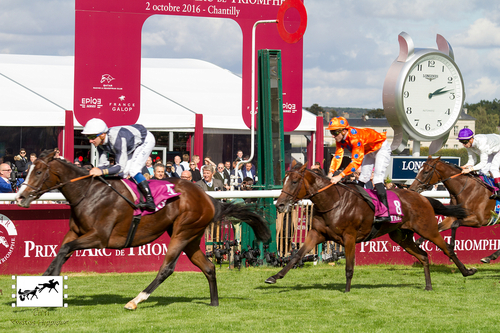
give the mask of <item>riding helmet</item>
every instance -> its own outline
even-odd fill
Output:
[[[349,128],[349,125],[347,121],[344,117],[334,117],[336,118],[332,118],[327,129],[328,130],[335,130],[340,129]]]
[[[458,138],[456,139],[460,140],[464,140],[471,139],[474,135],[473,131],[471,129],[467,128],[463,128],[463,129],[459,131]]]
[[[106,123],[102,120],[98,118],[93,118],[88,121],[85,126],[82,132],[83,135],[106,133],[108,130]]]

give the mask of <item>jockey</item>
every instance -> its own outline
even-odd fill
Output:
[[[361,167],[361,172],[359,178],[359,182],[362,186],[370,180],[372,171],[374,171],[373,182],[376,193],[381,203],[387,207],[387,215],[375,217],[374,223],[387,222],[391,221],[389,214],[386,190],[384,184],[385,173],[390,161],[391,150],[390,145],[387,141],[385,133],[380,133],[372,129],[366,128],[356,128],[350,127],[347,121],[344,117],[331,118],[328,128],[335,140],[337,149],[331,163],[328,176],[334,184],[338,182],[344,177],[354,172]],[[339,175],[333,176],[333,173],[340,167],[342,160],[345,147],[351,151],[352,158],[350,163]]]
[[[494,179],[495,187],[500,188],[500,135],[494,134],[482,134],[474,135],[473,131],[468,128],[465,128],[459,131],[458,139],[464,146],[467,150],[468,154],[468,162],[462,167],[462,173],[466,174],[472,171],[479,170],[487,176],[489,172]],[[499,189],[489,198],[499,200],[500,198]],[[480,162],[476,164],[476,154],[480,157]]]
[[[116,175],[118,174],[124,178],[130,176],[137,182],[138,188],[145,197],[146,202],[141,206],[150,212],[156,209],[148,182],[141,172],[141,171],[152,151],[155,145],[155,137],[141,125],[119,126],[108,128],[106,124],[103,120],[97,118],[93,118],[86,123],[82,133],[88,137],[90,143],[97,147],[99,158],[98,166],[91,169],[88,173],[94,176],[108,175]],[[116,164],[111,166],[108,160],[107,153],[114,153]]]

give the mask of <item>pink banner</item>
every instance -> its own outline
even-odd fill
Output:
[[[288,0],[279,14],[279,10],[284,0],[190,0],[150,1],[124,0],[119,1],[101,0],[76,0],[74,113],[78,121],[83,124],[93,117],[100,117],[110,126],[130,124],[135,123],[139,117],[140,111],[141,34],[143,24],[148,17],[158,14],[163,15],[192,16],[226,18],[236,21],[241,28],[243,38],[242,81],[242,115],[247,127],[251,124],[250,111],[252,102],[257,106],[257,100],[251,101],[252,28],[256,21],[281,19],[280,24],[272,23],[259,25],[256,31],[256,49],[281,49],[282,60],[284,125],[285,132],[293,131],[300,123],[302,106],[303,56],[303,42],[295,37],[305,30],[306,14],[301,0]],[[281,38],[280,31],[282,36],[289,34],[288,43]]]
[[[28,209],[19,207],[15,205],[0,205],[0,275],[11,274],[15,275],[24,274],[43,274],[59,250],[63,237],[68,231],[68,223],[70,212],[69,206],[63,204],[34,204]],[[109,249],[93,249],[76,251],[68,261],[62,266],[62,272],[127,272],[158,271],[164,259],[170,239],[167,232],[158,239],[152,243],[135,248],[129,248],[121,250]],[[176,271],[200,271],[197,267],[192,264],[184,253],[182,253],[176,266]],[[203,252],[205,248],[203,240],[201,246]]]
[[[457,229],[455,251],[458,257],[464,264],[475,265],[479,264],[481,258],[488,256],[500,248],[500,228],[498,225],[489,227],[475,228],[462,227]],[[400,264],[409,265],[419,261],[407,252],[396,243],[392,241],[388,235],[386,235],[368,242],[356,244],[356,265],[381,264]],[[430,264],[452,264],[447,256],[435,245],[429,241],[425,241],[421,246],[429,255]],[[440,233],[448,244],[450,241],[451,229]],[[443,216],[439,216],[437,220],[442,220]],[[420,237],[415,234],[416,239]]]

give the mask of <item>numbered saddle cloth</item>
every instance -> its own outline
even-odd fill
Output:
[[[389,214],[391,218],[391,223],[398,223],[402,221],[403,214],[401,206],[401,202],[398,196],[392,191],[388,190],[387,193],[387,199],[389,207]],[[376,191],[368,189],[364,189],[369,195],[375,207],[374,212],[375,210],[375,216],[385,216],[387,213],[387,209],[384,204],[380,202],[377,196]]]
[[[134,216],[138,215],[142,215],[142,216],[154,213],[164,207],[169,199],[176,197],[180,195],[180,193],[176,193],[174,189],[175,185],[167,181],[161,180],[150,180],[149,185],[155,204],[156,208],[154,212],[138,209],[134,210]],[[135,204],[139,204],[140,194],[135,183],[127,179],[121,179],[124,183],[129,189],[133,195]]]

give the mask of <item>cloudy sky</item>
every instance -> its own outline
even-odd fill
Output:
[[[436,33],[443,35],[453,47],[456,61],[462,72],[466,88],[466,102],[471,103],[500,97],[500,1],[488,0],[398,0],[304,0],[308,15],[308,25],[304,38],[304,78],[303,105],[308,106],[316,103],[322,106],[375,108],[382,108],[382,87],[387,70],[399,53],[398,34],[402,31],[408,32],[418,48],[435,48]],[[165,16],[149,17],[143,28],[143,57],[192,58],[205,60],[241,74],[241,35],[239,27],[232,20]],[[74,55],[74,0],[0,0],[0,53],[47,55]]]

